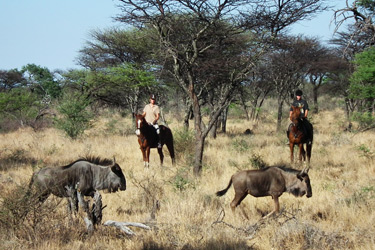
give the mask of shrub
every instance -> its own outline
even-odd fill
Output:
[[[262,156],[258,154],[254,153],[250,158],[250,162],[253,168],[257,169],[261,169],[267,166],[266,165],[266,164],[262,158]]]
[[[89,104],[90,106],[91,101],[85,97],[81,96],[68,94],[69,95],[65,95],[59,106],[57,108],[61,115],[62,116],[55,119],[55,123],[58,128],[64,131],[67,135],[73,139],[75,139],[79,136],[83,134],[85,130],[91,127],[91,121],[93,114],[88,110]]]
[[[371,127],[375,125],[375,118],[372,114],[371,112],[366,112],[362,113],[358,112],[354,112],[352,116],[352,120],[358,122],[360,127],[360,128],[364,128]]]
[[[195,140],[194,133],[192,130],[180,129],[179,130],[173,131],[174,143],[175,152],[178,152],[177,157],[184,157],[186,161],[193,161],[194,157]]]

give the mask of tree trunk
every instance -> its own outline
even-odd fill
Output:
[[[253,120],[258,121],[261,108],[265,99],[265,95],[261,100],[257,108],[256,107],[256,112],[255,119]]]
[[[226,126],[228,114],[229,106],[227,107],[223,110],[221,118],[221,122],[222,132],[225,133],[226,133]]]
[[[318,92],[319,86],[314,85],[313,90],[313,99],[314,107],[313,111],[316,115],[319,111],[318,104]]]
[[[198,134],[197,130],[196,133],[196,141],[195,152],[194,171],[194,175],[196,176],[200,176],[202,169],[204,147],[205,139],[202,134]]]
[[[210,131],[210,136],[211,138],[216,139],[217,135],[217,130],[219,122],[219,120],[217,120],[212,127]]]
[[[347,130],[350,131],[351,131],[352,125],[350,118],[350,111],[351,113],[350,109],[351,111],[350,106],[350,101],[346,96],[345,98],[345,102],[346,106],[345,104],[346,115],[348,123],[348,125]]]
[[[243,96],[241,94],[240,97],[240,101],[242,106],[244,110],[246,115],[246,119],[249,121],[250,120],[249,111],[247,110],[247,106]]]
[[[277,127],[276,131],[279,132],[281,129],[282,116],[282,112],[284,100],[281,98],[279,98],[278,101],[278,110],[277,123]]]
[[[187,100],[185,106],[185,111],[184,111],[185,113],[183,123],[184,129],[188,130],[189,128],[189,120],[193,118],[193,114],[192,107],[191,103]]]

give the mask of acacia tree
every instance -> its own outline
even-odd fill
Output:
[[[375,10],[375,0],[356,0],[350,5],[348,0],[346,0],[346,7],[335,11],[336,30],[338,30],[342,25],[348,21],[354,21],[354,29],[351,30],[351,36],[355,37],[362,36],[362,42],[367,44],[368,46],[374,43],[375,37],[375,23],[374,25],[375,18],[374,14]]]
[[[113,28],[102,31],[102,30],[91,31],[89,40],[88,40],[80,51],[77,60],[78,64],[88,69],[95,71],[109,67],[113,67],[125,63],[129,63],[134,64],[137,69],[142,69],[143,65],[148,65],[152,63],[152,51],[156,43],[150,39],[149,30],[144,31],[138,30],[124,30],[117,28]]]
[[[306,50],[308,54],[307,71],[306,73],[307,77],[307,82],[312,86],[313,102],[313,112],[317,114],[319,110],[318,99],[318,90],[323,86],[326,81],[327,76],[330,71],[335,69],[338,62],[343,59],[338,58],[333,49],[323,45],[315,38],[310,39],[310,46],[307,47]]]
[[[320,0],[299,1],[295,0],[280,0],[276,1],[258,0],[235,0],[213,1],[191,0],[167,0],[163,1],[133,0],[119,0],[121,9],[123,13],[116,18],[120,21],[139,28],[152,27],[156,32],[157,36],[154,40],[159,42],[159,46],[166,58],[171,61],[172,69],[170,73],[174,76],[176,83],[182,88],[192,104],[196,144],[195,153],[194,173],[198,175],[201,171],[205,139],[221,112],[229,105],[234,93],[259,59],[260,55],[266,50],[265,43],[255,43],[256,38],[273,38],[286,27],[295,22],[309,16],[322,8]],[[214,95],[221,94],[217,97],[207,125],[203,123],[199,94],[208,86],[214,86],[218,82],[212,82],[208,79],[199,79],[200,58],[211,55],[209,50],[219,52],[221,42],[230,40],[239,36],[244,32],[249,30],[254,35],[251,40],[254,54],[247,50],[235,55],[223,54],[223,58],[229,62],[236,58],[236,64],[230,64],[224,68],[226,79],[221,79],[220,84],[225,83],[225,87],[221,88]],[[180,32],[182,27],[185,32]],[[261,45],[256,48],[255,44]],[[222,23],[227,24],[226,28]]]
[[[374,127],[374,123],[375,95],[375,68],[374,64],[375,60],[375,48],[372,47],[362,52],[357,54],[353,63],[355,64],[355,70],[351,76],[350,81],[350,86],[349,91],[351,98],[357,100],[361,104],[357,107],[360,113],[357,118],[362,124],[370,127]]]
[[[269,72],[266,79],[272,83],[274,91],[277,95],[278,111],[276,131],[280,131],[284,104],[298,87],[303,83],[307,71],[307,67],[310,59],[309,53],[309,49],[312,45],[311,39],[299,37],[293,37],[289,36],[287,37],[282,37],[275,43],[274,50],[268,54],[266,59],[268,72]]]
[[[26,81],[24,77],[23,76],[22,72],[16,69],[11,69],[13,70],[0,70],[0,92],[5,92],[18,87],[22,86],[26,84]]]

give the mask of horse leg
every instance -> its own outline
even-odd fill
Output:
[[[172,165],[175,165],[175,156],[174,152],[173,141],[171,142],[166,144],[167,146],[168,151],[169,151],[172,161]]]
[[[303,161],[306,161],[306,152],[304,146],[304,144],[302,144],[302,153]]]
[[[146,149],[142,147],[140,147],[140,151],[141,149],[144,164],[145,168],[146,166],[146,158],[147,160],[146,153]]]
[[[160,147],[157,148],[158,152],[160,158],[161,166],[163,166],[163,161],[164,157],[163,153],[162,148],[158,148]]]
[[[294,161],[294,143],[290,141],[289,145],[290,149],[290,160],[292,164]]]
[[[149,163],[150,153],[150,147],[147,147],[146,150],[145,154],[146,152],[145,167],[149,167]]]
[[[308,144],[306,147],[307,155],[308,164],[310,164],[311,154],[312,148],[312,144]]]
[[[303,143],[300,143],[299,146],[299,161],[302,162],[302,156],[305,161],[305,151],[303,145]]]

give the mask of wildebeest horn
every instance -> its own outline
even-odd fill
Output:
[[[116,160],[114,155],[113,157],[113,165],[117,164],[116,163]]]

